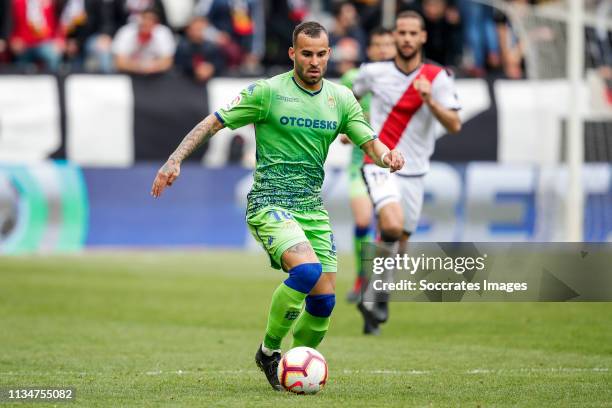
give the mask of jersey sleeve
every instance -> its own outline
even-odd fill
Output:
[[[371,91],[372,83],[371,75],[369,67],[370,67],[366,62],[360,66],[358,74],[354,77],[352,87],[353,92],[357,97],[361,97]]]
[[[225,106],[215,111],[215,116],[227,127],[231,129],[239,128],[248,124],[255,123],[264,120],[268,114],[270,103],[270,90],[269,85],[265,79],[254,83],[243,90],[230,102]]]
[[[376,138],[376,134],[366,120],[361,107],[355,98],[350,92],[346,92],[346,95],[344,99],[344,114],[340,133],[346,134],[353,143],[359,147],[365,143]]]
[[[358,74],[359,70],[356,68],[352,68],[343,74],[340,79],[340,83],[348,88],[352,90],[353,85],[355,78]]]
[[[434,100],[441,104],[444,108],[455,110],[460,110],[461,106],[459,102],[453,78],[448,74],[446,70],[442,70],[433,81],[432,88],[432,96]]]

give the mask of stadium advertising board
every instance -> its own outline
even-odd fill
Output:
[[[246,196],[251,184],[251,172],[240,167],[204,168],[195,164],[185,164],[180,180],[172,188],[174,192],[154,202],[148,194],[151,179],[157,168],[155,164],[138,164],[128,169],[90,168],[83,169],[61,162],[49,162],[36,165],[0,165],[0,227],[1,234],[0,251],[5,252],[76,250],[84,247],[141,247],[206,246],[235,248],[258,247],[248,233],[244,218]],[[567,176],[563,168],[475,163],[456,165],[434,162],[425,180],[426,192],[423,214],[415,239],[421,241],[527,242],[532,241],[560,241],[563,236],[562,200]],[[612,199],[612,166],[605,164],[585,165],[584,180],[586,204],[585,225],[585,241],[612,241],[612,215],[609,210]],[[348,176],[341,168],[329,168],[323,188],[323,196],[332,218],[339,251],[348,250],[351,242],[352,220],[346,209],[348,197]]]
[[[63,162],[46,162],[41,164],[24,165],[0,164],[0,253],[59,252],[82,250],[87,231],[88,215],[88,200],[81,170],[76,166]]]

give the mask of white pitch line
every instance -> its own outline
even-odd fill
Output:
[[[38,376],[61,375],[83,376],[91,374],[93,373],[81,372],[62,371],[48,372],[15,372],[9,371],[11,372],[0,372],[0,376]],[[106,374],[110,373],[104,373],[100,372],[99,375]]]
[[[551,367],[549,368],[542,367],[538,368],[520,368],[498,369],[475,369],[469,370],[464,373],[469,374],[495,374],[512,373],[531,372],[535,373],[542,372],[553,372],[551,373],[566,372],[570,373],[577,372],[609,372],[609,369],[605,367],[583,368],[559,367]]]
[[[612,371],[606,367],[593,367],[589,368],[571,367],[523,367],[521,368],[493,369],[481,368],[472,369],[457,373],[472,375],[483,374],[492,375],[522,373],[577,373],[581,372],[586,373],[608,373]],[[425,375],[447,373],[453,373],[453,370],[400,370],[378,369],[371,370],[351,369],[344,369],[338,373],[350,375],[356,374],[385,375]],[[249,369],[227,370],[201,370],[193,371],[180,369],[167,371],[159,370],[147,371],[141,374],[150,376],[167,375],[222,374],[234,375],[259,373],[259,370]],[[78,372],[66,371],[44,372],[18,372],[10,371],[8,372],[0,372],[0,377],[5,376],[46,376],[55,375],[84,376],[91,375],[100,376],[114,374],[111,372]]]
[[[385,370],[381,369],[377,370],[357,370],[345,369],[341,372],[344,374],[377,374],[400,375],[421,375],[430,374],[432,371],[410,370]]]
[[[153,376],[165,374],[185,375],[186,374],[210,373],[219,374],[239,374],[256,373],[260,371],[256,370],[244,370],[240,369],[238,370],[212,370],[200,371],[178,370],[165,371],[159,370],[153,371],[149,371],[144,374],[148,375]]]
[[[471,370],[466,371],[466,374],[489,374],[497,372],[495,370],[485,369],[473,369]]]

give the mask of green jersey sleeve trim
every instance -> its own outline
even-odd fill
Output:
[[[225,125],[225,121],[224,120],[218,111],[215,111],[214,114],[219,121],[224,125]]]
[[[366,143],[370,141],[378,139],[378,135],[373,133],[369,139],[367,138],[363,140],[363,141],[355,145],[358,146],[360,148]]]

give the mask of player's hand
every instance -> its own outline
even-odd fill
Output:
[[[431,83],[424,75],[420,75],[414,82],[414,88],[418,91],[420,96],[426,104],[431,104],[432,95],[431,97],[432,87]]]
[[[348,136],[344,134],[340,134],[340,141],[341,143],[347,145],[345,144],[350,144],[352,143]]]
[[[162,193],[165,188],[171,186],[180,174],[180,164],[173,159],[169,159],[158,171],[155,179],[152,186],[151,193],[152,197],[158,198]]]
[[[402,154],[397,150],[391,150],[384,158],[384,164],[389,167],[392,173],[399,170],[403,167],[405,162]]]

